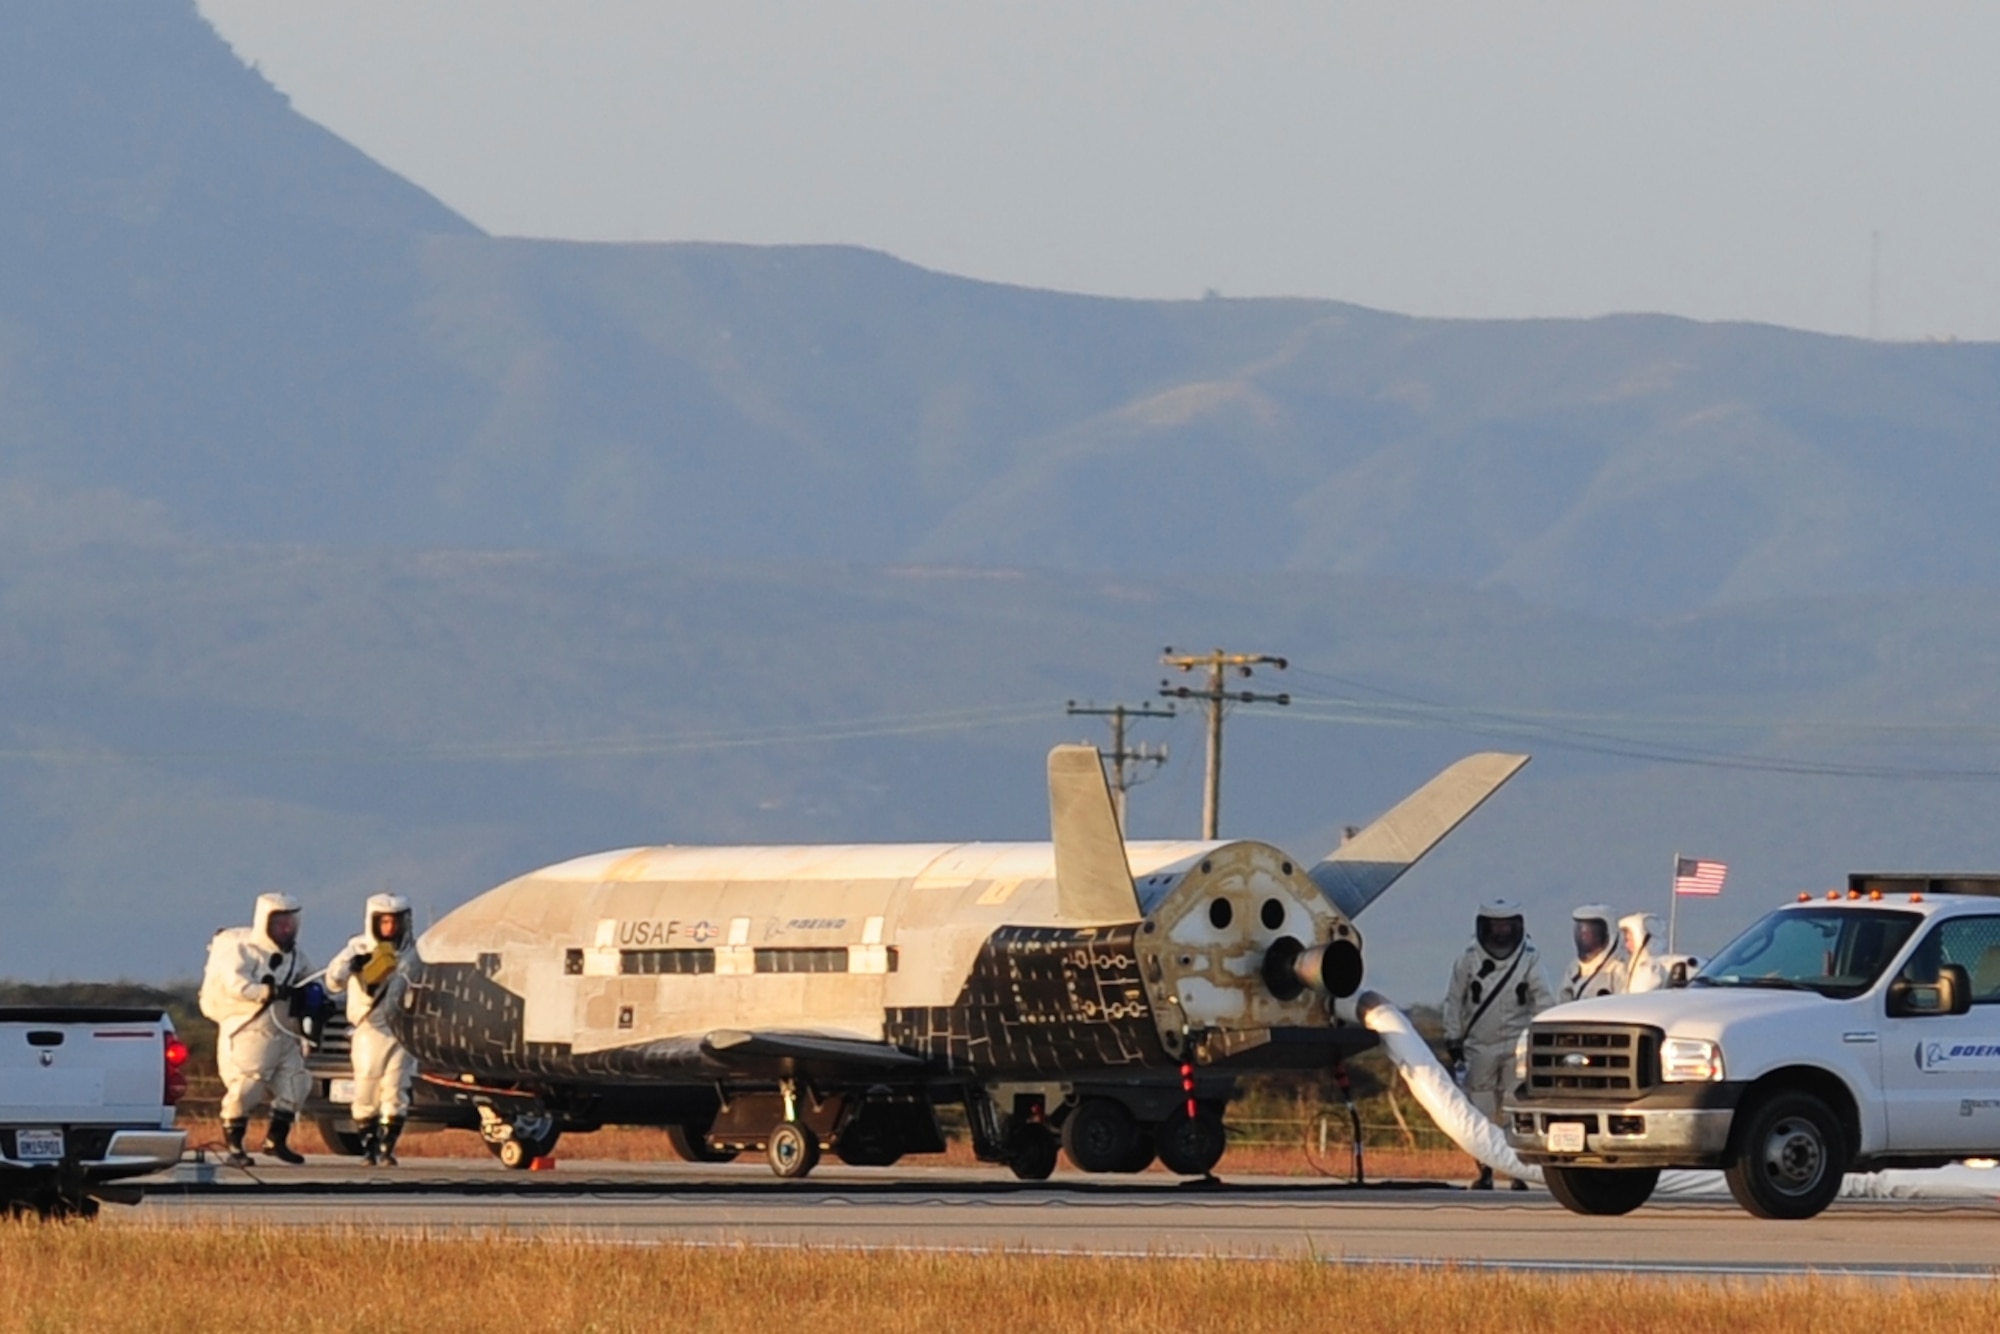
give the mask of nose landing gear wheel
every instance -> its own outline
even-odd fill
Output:
[[[494,1151],[503,1167],[513,1170],[527,1170],[535,1159],[548,1156],[555,1147],[556,1137],[552,1135],[543,1139],[511,1138],[494,1145]]]
[[[796,1122],[782,1122],[773,1130],[767,1144],[766,1154],[768,1163],[775,1175],[784,1179],[802,1179],[811,1172],[819,1160],[820,1152],[816,1135]]]

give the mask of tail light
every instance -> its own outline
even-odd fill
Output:
[[[175,1107],[188,1091],[188,1077],[186,1069],[189,1053],[187,1046],[171,1031],[163,1034],[163,1052],[164,1078],[163,1102],[167,1107]]]

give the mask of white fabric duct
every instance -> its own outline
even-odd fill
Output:
[[[1363,992],[1354,1002],[1360,1022],[1378,1035],[1403,1080],[1434,1122],[1471,1156],[1501,1175],[1540,1184],[1541,1170],[1521,1162],[1510,1149],[1499,1126],[1488,1120],[1465,1096],[1403,1012],[1380,993]]]
[[[1369,991],[1355,998],[1355,1012],[1361,1022],[1378,1035],[1403,1080],[1434,1122],[1467,1153],[1502,1176],[1541,1183],[1541,1169],[1521,1163],[1507,1144],[1502,1130],[1473,1107],[1400,1008],[1379,993]],[[1845,1178],[1840,1198],[1891,1200],[1950,1199],[2000,1200],[2000,1170],[1960,1163],[1936,1170],[1895,1170],[1850,1174]],[[1653,1197],[1688,1198],[1727,1196],[1728,1188],[1721,1171],[1663,1170]]]

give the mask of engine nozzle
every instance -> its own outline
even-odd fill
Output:
[[[1273,995],[1282,1001],[1292,1001],[1310,988],[1336,999],[1352,996],[1359,988],[1363,977],[1363,962],[1360,949],[1352,940],[1336,940],[1325,945],[1308,948],[1292,937],[1286,936],[1274,941],[1267,951],[1261,971],[1264,982]]]

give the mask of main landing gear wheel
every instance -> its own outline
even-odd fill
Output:
[[[1019,1180],[1041,1181],[1049,1178],[1057,1166],[1060,1148],[1056,1135],[1045,1125],[1031,1124],[1020,1127],[1015,1136],[1008,1167]]]
[[[1838,1194],[1846,1167],[1846,1138],[1833,1112],[1817,1097],[1803,1093],[1781,1093],[1751,1108],[1725,1170],[1726,1182],[1739,1205],[1755,1216],[1767,1219],[1798,1220],[1818,1215]]]
[[[1636,1169],[1617,1169],[1545,1166],[1543,1170],[1544,1180],[1555,1199],[1570,1211],[1583,1215],[1612,1216],[1630,1213],[1645,1204],[1655,1190],[1660,1172],[1658,1168]]]
[[[1179,1108],[1156,1130],[1155,1137],[1159,1160],[1169,1171],[1182,1176],[1206,1176],[1213,1170],[1226,1149],[1226,1135],[1221,1119],[1205,1112],[1189,1117],[1184,1106]]]
[[[1067,1117],[1062,1126],[1062,1146],[1074,1165],[1083,1171],[1095,1173],[1137,1171],[1151,1160],[1151,1145],[1141,1145],[1138,1127],[1123,1104],[1107,1098],[1085,1098]],[[1143,1146],[1144,1154],[1137,1167],[1130,1166],[1140,1155]]]
[[[802,1179],[810,1173],[819,1160],[820,1152],[816,1135],[798,1123],[789,1121],[781,1123],[771,1132],[766,1151],[767,1162],[776,1176],[785,1179]]]

